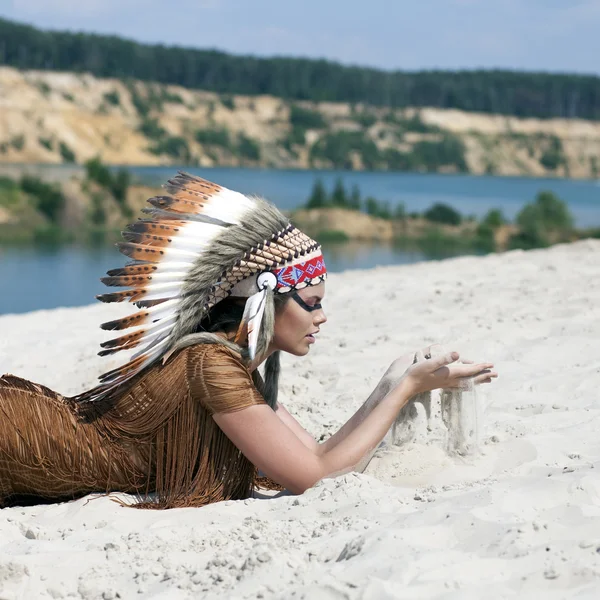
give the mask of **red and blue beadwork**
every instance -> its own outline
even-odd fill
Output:
[[[277,284],[276,291],[280,293],[301,289],[309,285],[316,285],[325,280],[327,272],[322,254],[319,254],[311,259],[278,269],[273,271],[277,279]]]

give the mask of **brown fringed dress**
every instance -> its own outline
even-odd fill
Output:
[[[73,499],[92,492],[120,491],[140,495],[137,507],[158,508],[199,506],[222,500],[248,498],[258,477],[255,468],[217,426],[212,417],[216,413],[235,411],[265,402],[259,390],[262,383],[257,372],[252,374],[234,351],[220,344],[200,344],[183,349],[164,365],[157,365],[141,375],[117,398],[97,403],[78,404],[44,387],[10,375],[0,377],[0,507],[32,500],[56,501]]]

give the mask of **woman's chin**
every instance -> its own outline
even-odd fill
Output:
[[[304,356],[309,353],[311,346],[311,344],[304,341],[304,343],[300,344],[296,347],[292,353],[293,354],[297,356]]]
[[[280,351],[281,350],[289,354],[296,356],[304,356],[308,354],[314,341],[309,341],[309,337],[307,336],[300,342],[294,346],[280,347]]]

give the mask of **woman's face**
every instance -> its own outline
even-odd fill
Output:
[[[305,309],[294,298],[290,297],[280,310],[276,313],[274,331],[273,345],[275,350],[281,350],[297,356],[302,356],[308,354],[311,344],[315,343],[315,336],[319,331],[320,326],[328,320],[322,308],[311,311]],[[325,292],[325,282],[315,286],[308,286],[297,292],[302,302],[309,307],[313,307],[323,300]]]

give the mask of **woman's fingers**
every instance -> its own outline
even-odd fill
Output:
[[[473,378],[473,384],[478,385],[484,383],[491,383],[492,379],[497,378],[498,374],[495,372],[487,371],[478,375]]]
[[[464,365],[466,364],[457,365],[455,368],[456,375],[460,377],[472,377],[486,371],[490,371],[495,366],[491,363],[480,363],[478,364],[472,364]]]
[[[459,353],[455,351],[453,351],[436,357],[431,360],[432,367],[436,368],[440,368],[448,365],[456,361],[460,358]]]
[[[428,346],[424,348],[420,351],[425,359],[430,359],[439,355],[443,354],[444,349],[442,345],[437,343]]]

